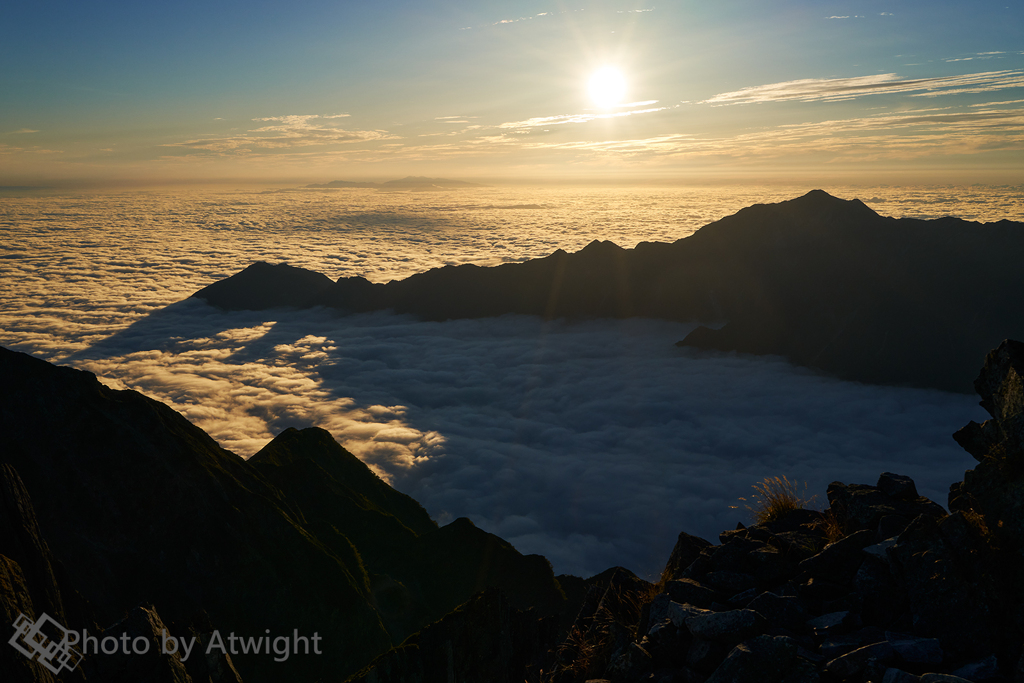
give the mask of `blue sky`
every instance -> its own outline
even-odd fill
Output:
[[[268,182],[387,178],[409,174],[522,179],[662,179],[708,177],[874,177],[1022,182],[1024,176],[1024,6],[1004,0],[964,3],[905,0],[813,2],[804,1],[646,2],[635,0],[505,2],[471,1],[124,3],[51,1],[6,3],[0,14],[0,184],[107,179],[160,181],[261,180]],[[587,89],[591,73],[608,65],[619,70],[628,88],[615,106],[596,106]]]

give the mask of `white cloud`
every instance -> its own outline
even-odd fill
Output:
[[[647,574],[660,569],[680,529],[711,537],[741,518],[730,507],[762,476],[780,474],[807,481],[819,496],[832,479],[872,483],[885,468],[914,475],[922,492],[944,503],[945,487],[973,462],[948,435],[981,412],[973,397],[844,383],[792,368],[781,360],[688,353],[672,346],[690,327],[657,321],[546,323],[526,316],[432,324],[383,313],[344,318],[326,310],[221,313],[194,299],[164,307],[258,259],[289,260],[334,276],[364,274],[379,282],[448,263],[496,263],[580,248],[596,237],[631,246],[641,239],[667,241],[746,205],[796,196],[797,187],[672,190],[635,188],[620,194],[574,189],[485,190],[457,197],[366,194],[357,196],[240,193],[92,195],[4,200],[20,218],[0,248],[0,276],[9,288],[0,311],[0,343],[60,360],[79,350],[74,362],[171,404],[229,448],[248,455],[286,426],[320,425],[441,520],[465,514],[528,552],[543,552],[559,570],[588,574],[618,563]],[[928,189],[872,188],[872,198],[896,213],[991,211],[979,218],[1020,217],[1020,196],[974,188]]]
[[[212,135],[175,143],[169,143],[162,146],[185,148],[214,153],[227,154],[278,151],[297,148],[393,139],[397,137],[385,131],[377,130],[348,130],[339,127],[329,120],[348,117],[348,113],[331,115],[293,115],[257,118],[252,120],[271,124],[230,135]]]
[[[918,79],[902,80],[894,73],[845,78],[825,79],[803,79],[749,87],[738,90],[719,94],[701,103],[716,105],[728,105],[788,101],[840,101],[868,95],[899,93],[915,93],[919,96],[937,96],[946,94],[988,92],[1024,86],[1024,70],[1005,70],[992,72]]]
[[[633,109],[626,111],[549,116],[545,117],[535,117],[521,121],[499,124],[498,129],[519,129],[532,128],[573,123],[584,123],[595,120],[615,118],[666,110],[672,107],[656,107],[643,109]],[[639,102],[622,106],[626,107],[633,106],[641,106],[658,102],[654,101]]]

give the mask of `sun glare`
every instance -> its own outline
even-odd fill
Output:
[[[621,102],[626,94],[626,84],[625,79],[621,71],[613,67],[603,67],[591,75],[588,85],[588,89],[591,99],[598,107],[605,108],[612,107]]]

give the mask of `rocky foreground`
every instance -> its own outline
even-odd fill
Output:
[[[227,452],[172,410],[135,392],[109,390],[88,374],[0,349],[4,390],[0,397],[0,608],[10,624],[47,615],[70,628],[149,650],[90,653],[59,673],[0,644],[0,680],[16,682],[101,681],[105,683],[287,681],[577,683],[582,681],[720,683],[1024,681],[1024,343],[1007,341],[989,355],[975,385],[992,420],[967,425],[954,436],[979,462],[950,488],[949,511],[918,495],[910,478],[884,472],[874,486],[832,483],[826,512],[796,509],[721,534],[718,545],[682,532],[658,584],[652,585],[617,567],[589,579],[553,575],[543,558],[525,555],[464,519],[438,528],[413,500],[389,488],[321,430],[287,430],[247,462]],[[271,654],[210,649],[227,633],[262,637],[263,629],[318,634],[324,653],[280,659]],[[195,640],[202,654],[160,651],[165,633]]]
[[[702,683],[749,682],[877,681],[886,683],[982,681],[1024,681],[1024,414],[1024,343],[1007,341],[989,355],[976,386],[991,419],[981,425],[971,422],[953,437],[980,462],[950,489],[948,515],[938,504],[918,496],[912,480],[884,472],[875,486],[833,483],[828,490],[829,509],[823,514],[800,509],[770,521],[722,533],[717,546],[682,532],[658,587],[649,587],[622,571],[592,590],[547,680],[563,682],[590,680]]]

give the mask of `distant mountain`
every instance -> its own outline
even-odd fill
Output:
[[[336,188],[372,188],[388,190],[420,190],[443,189],[455,189],[473,187],[483,187],[479,184],[465,181],[417,176],[409,176],[404,178],[381,183],[371,182],[357,182],[340,180],[322,184],[311,184],[305,187],[310,188],[321,189]]]
[[[439,268],[385,284],[373,284],[360,277],[342,278],[330,286],[326,278],[289,266],[257,263],[194,294],[224,309],[324,305],[355,312],[387,308],[433,320],[519,313],[555,318],[643,316],[705,323],[680,343],[689,347],[785,356],[794,362],[853,380],[970,392],[972,379],[987,350],[1005,338],[1024,336],[1024,269],[1019,267],[1019,255],[1024,253],[1024,224],[1007,221],[982,224],[951,218],[929,220],[884,218],[858,200],[841,200],[818,189],[792,201],[748,207],[673,243],[641,243],[631,250],[597,240],[573,255],[560,250],[544,258],[492,267],[464,265]]]
[[[285,430],[248,461],[220,448],[213,439],[170,408],[134,392],[103,387],[91,373],[53,365],[20,353],[0,348],[0,434],[0,609],[12,625],[23,612],[35,620],[44,612],[71,629],[102,635],[125,632],[159,642],[160,630],[210,643],[213,630],[253,637],[319,633],[324,654],[276,662],[267,654],[179,660],[156,656],[146,675],[134,675],[143,660],[87,656],[79,670],[87,679],[115,683],[158,680],[255,682],[340,680],[485,589],[501,589],[511,610],[536,610],[516,623],[548,615],[553,633],[576,613],[579,579],[566,578],[571,602],[544,557],[522,555],[506,542],[461,518],[440,529],[416,501],[390,488],[322,429]],[[6,646],[0,650],[0,677],[5,681],[52,680],[47,672]]]

